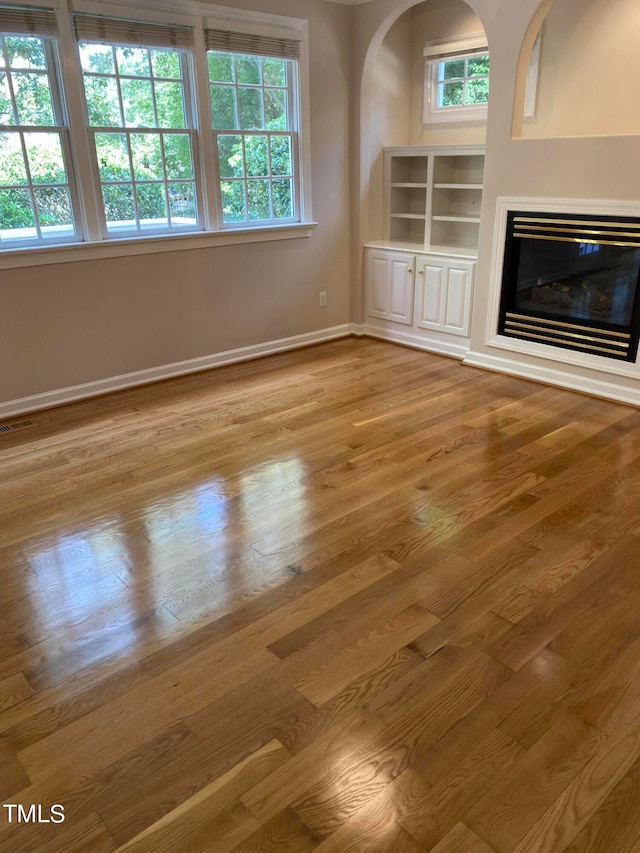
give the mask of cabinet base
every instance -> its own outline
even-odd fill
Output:
[[[409,332],[399,331],[395,329],[382,328],[367,322],[363,328],[364,334],[368,336],[426,351],[462,360],[466,357],[469,351],[469,339],[463,338],[455,341],[443,340],[434,336],[426,337]]]

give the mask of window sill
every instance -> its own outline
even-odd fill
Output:
[[[474,123],[479,124],[486,123],[487,119],[487,106],[480,107],[450,108],[447,110],[429,110],[424,112],[423,119],[423,125],[451,123]]]
[[[0,269],[6,269],[74,262],[107,258],[190,250],[241,244],[310,237],[315,221],[285,225],[255,228],[229,229],[212,232],[201,232],[177,235],[168,235],[111,239],[99,242],[66,244],[55,246],[36,246],[0,251]]]

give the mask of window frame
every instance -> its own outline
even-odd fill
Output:
[[[69,145],[73,158],[68,180],[76,187],[76,237],[73,242],[32,243],[26,253],[26,246],[0,248],[0,269],[88,259],[184,250],[193,248],[309,237],[315,224],[311,211],[310,176],[310,123],[308,49],[308,22],[304,19],[214,6],[198,1],[178,0],[179,6],[170,0],[139,0],[134,5],[124,0],[69,0],[68,7],[64,1],[22,0],[22,5],[54,11],[58,24],[57,53],[65,58],[58,71],[69,130]],[[73,29],[73,14],[89,14],[170,25],[193,26],[194,40],[191,85],[197,125],[192,132],[197,135],[196,190],[201,220],[197,228],[172,231],[119,233],[106,236],[102,223],[100,182],[96,180],[97,167],[86,112],[78,44]],[[222,220],[221,199],[213,140],[204,31],[211,26],[255,34],[294,38],[300,43],[297,89],[298,136],[294,154],[299,198],[299,215],[295,220],[225,224]]]
[[[119,104],[123,125],[91,125],[89,117],[89,103],[84,92],[86,130],[92,155],[92,169],[95,191],[99,201],[98,214],[102,238],[108,240],[130,237],[142,239],[147,236],[178,234],[203,230],[203,200],[199,150],[199,136],[196,116],[195,95],[193,81],[193,58],[190,51],[179,50],[179,59],[181,70],[180,82],[183,86],[183,103],[185,126],[180,128],[129,126],[124,119],[124,101],[120,84],[121,80],[135,79],[150,80],[154,79],[121,74],[116,65],[113,74],[87,74],[80,65],[80,73],[84,82],[85,76],[112,77],[118,82]],[[196,222],[185,226],[160,225],[143,227],[140,223],[138,203],[135,197],[135,188],[144,181],[137,179],[133,168],[130,137],[135,134],[171,135],[177,134],[189,136],[192,155],[193,178],[182,182],[187,183],[193,182],[196,211]],[[121,134],[129,138],[129,155],[131,162],[131,182],[134,192],[134,206],[137,227],[109,229],[102,192],[103,185],[116,182],[104,182],[101,176],[96,141],[96,137],[101,134],[109,135]],[[167,193],[169,183],[181,182],[166,177],[165,158],[163,154],[163,165],[164,179],[154,183],[162,183]],[[108,42],[115,52],[119,47],[131,47],[131,45],[115,42]],[[101,43],[78,40],[78,52],[82,44]],[[147,50],[160,49],[150,45]],[[169,221],[172,215],[167,207]],[[118,183],[129,183],[124,180]]]
[[[287,72],[287,85],[281,88],[286,94],[288,122],[288,127],[283,130],[225,128],[213,127],[213,113],[211,131],[214,145],[216,174],[220,190],[218,196],[218,214],[221,229],[250,228],[262,225],[267,227],[272,226],[297,224],[301,221],[302,207],[300,195],[300,170],[299,95],[299,60],[290,60]],[[280,136],[290,139],[291,161],[291,173],[282,179],[289,179],[294,183],[291,198],[293,215],[289,217],[272,217],[260,220],[251,220],[248,202],[248,189],[251,183],[260,180],[269,180],[271,205],[272,210],[272,189],[273,181],[279,178],[271,169],[266,176],[252,176],[247,173],[246,161],[243,168],[244,176],[232,177],[223,177],[220,171],[219,138],[225,136],[236,136],[243,137],[243,154],[245,150],[244,139],[249,136],[267,136],[269,149],[272,138]],[[243,183],[247,214],[247,220],[233,220],[225,221],[222,185],[227,181]],[[262,59],[271,58],[265,55],[247,54],[234,51],[229,53],[234,56],[250,56]],[[213,85],[225,85],[218,81],[213,81],[208,77],[209,91]],[[234,88],[237,96],[238,81],[226,85]],[[263,90],[270,88],[263,83],[254,86]]]
[[[2,31],[3,37],[35,38],[42,39],[46,66],[45,70],[18,72],[38,74],[47,78],[54,123],[33,125],[20,123],[0,126],[0,133],[14,134],[19,138],[25,167],[26,183],[19,185],[1,184],[2,189],[22,189],[28,192],[34,212],[34,225],[37,234],[33,237],[6,237],[0,243],[0,253],[23,249],[30,250],[35,247],[77,243],[83,240],[83,232],[81,210],[73,165],[70,130],[61,78],[61,64],[57,36],[50,34]],[[57,134],[59,141],[67,183],[55,182],[34,183],[26,152],[24,136],[32,133]],[[71,233],[48,236],[42,234],[42,225],[36,202],[36,190],[48,187],[63,187],[67,190],[72,218]],[[7,67],[7,73],[12,76],[14,69]],[[11,84],[10,90],[15,101],[15,93]]]
[[[454,40],[427,42],[423,52],[425,62],[424,72],[423,124],[466,121],[486,122],[488,110],[488,101],[480,104],[465,104],[457,106],[438,106],[440,83],[440,68],[443,63],[481,56],[490,56],[486,36],[482,34],[475,34]]]

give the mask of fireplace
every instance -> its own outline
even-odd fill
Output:
[[[605,358],[634,362],[637,354],[640,322],[640,218],[624,216],[516,211],[509,210],[507,222],[499,317],[499,335],[590,354]]]

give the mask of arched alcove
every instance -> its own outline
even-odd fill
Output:
[[[482,23],[470,4],[462,0],[425,0],[413,4],[384,24],[371,44],[365,65],[362,90],[362,170],[368,174],[362,185],[370,188],[369,228],[365,238],[379,239],[382,226],[382,151],[385,146],[485,144],[486,124],[482,122],[460,122],[423,124],[424,64],[423,50],[427,41],[451,40],[484,32]]]
[[[514,127],[514,138],[551,138],[633,134],[640,134],[640,112],[636,108],[640,86],[640,64],[636,58],[640,40],[640,4],[635,0],[553,0],[547,7],[543,22],[540,15],[534,20],[524,41],[518,80]],[[534,114],[527,116],[524,110],[524,94],[531,50],[540,29],[541,38]]]

